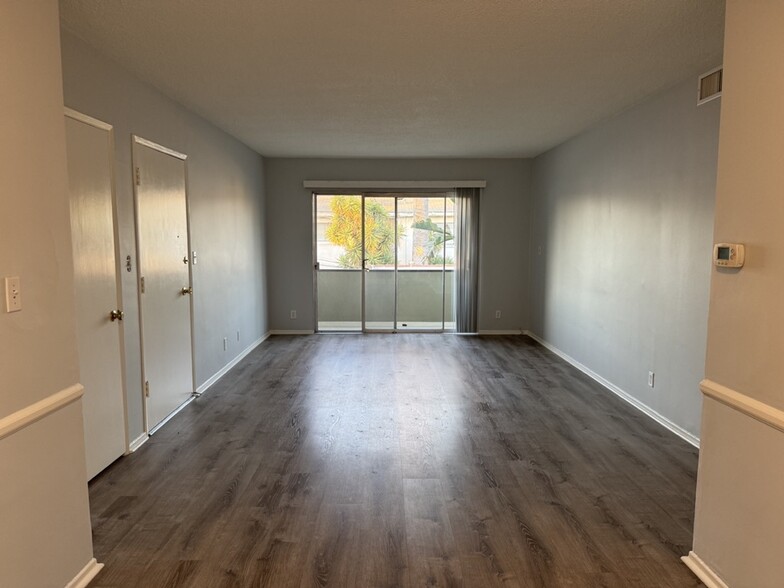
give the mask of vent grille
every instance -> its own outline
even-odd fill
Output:
[[[697,104],[699,105],[718,97],[721,96],[722,90],[723,72],[723,68],[720,67],[700,76],[698,80],[698,97]]]

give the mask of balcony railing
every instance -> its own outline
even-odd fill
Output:
[[[454,330],[454,271],[437,269],[398,269],[397,274],[397,301],[395,294],[395,272],[391,269],[381,268],[365,272],[365,315],[367,329],[393,330]],[[350,331],[362,329],[362,270],[319,270],[317,279],[318,297],[318,329],[324,331]],[[397,303],[397,323],[395,323],[395,307]]]

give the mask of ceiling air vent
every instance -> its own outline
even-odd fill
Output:
[[[698,81],[698,97],[697,104],[700,105],[717,97],[721,96],[722,90],[722,82],[723,68],[719,67],[699,76]]]

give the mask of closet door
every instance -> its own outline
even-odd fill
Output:
[[[122,314],[120,310],[114,216],[113,175],[113,138],[111,126],[71,110],[66,110],[66,132],[77,326],[77,340],[80,368],[80,381],[84,387],[83,407],[86,461],[89,480],[124,453],[126,447],[125,414],[121,352],[121,326]]]
[[[143,373],[146,402],[147,428],[150,433],[193,396],[194,391],[191,328],[191,298],[185,156],[139,137],[134,137],[134,155],[136,194],[138,257]]]

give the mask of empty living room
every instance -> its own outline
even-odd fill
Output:
[[[779,0],[497,0],[280,1],[270,0],[0,0],[0,115],[2,122],[0,260],[0,586],[10,588],[453,587],[781,588],[784,584],[784,361],[784,218],[783,3]]]

